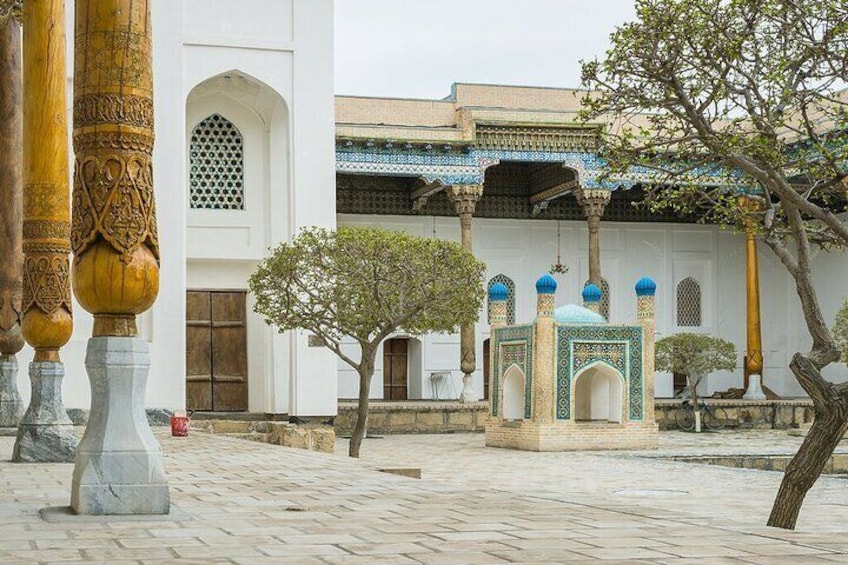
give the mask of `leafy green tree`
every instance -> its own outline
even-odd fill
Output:
[[[737,354],[735,345],[728,341],[703,334],[687,333],[679,333],[657,341],[655,352],[655,364],[657,370],[668,372],[685,374],[693,403],[697,410],[698,403],[697,388],[703,378],[713,372],[718,371],[733,371],[737,364]]]
[[[848,77],[848,5],[844,0],[636,0],[637,20],[618,27],[611,36],[611,47],[603,60],[583,62],[583,80],[593,90],[585,97],[583,118],[590,123],[608,124],[601,143],[611,166],[609,179],[636,171],[647,173],[646,204],[653,209],[668,208],[727,226],[749,226],[770,247],[794,280],[813,348],[794,354],[789,367],[815,405],[815,423],[786,471],[767,524],[793,529],[803,501],[848,427],[848,385],[836,385],[823,378],[821,370],[839,359],[839,349],[823,317],[812,278],[813,247],[841,248],[848,244],[848,224],[840,213],[846,208],[844,180],[848,171],[848,91],[841,91]]]
[[[280,331],[305,330],[319,337],[330,350],[358,372],[359,378],[359,401],[357,418],[349,451],[350,457],[358,457],[367,426],[369,391],[380,343],[398,330],[417,335],[431,332],[444,333],[456,332],[461,324],[476,322],[484,299],[483,277],[486,266],[457,243],[436,239],[430,239],[374,228],[342,227],[335,231],[317,228],[305,229],[290,243],[282,243],[260,264],[250,280],[250,288],[256,298],[255,310]],[[343,344],[346,340],[354,342],[359,348],[359,356],[350,355]]]

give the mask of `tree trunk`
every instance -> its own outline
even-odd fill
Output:
[[[367,431],[367,421],[368,417],[370,385],[374,370],[374,352],[369,352],[363,351],[360,365],[358,369],[359,377],[359,392],[356,423],[355,424],[349,446],[349,457],[359,458],[360,453],[360,448]]]
[[[815,419],[801,447],[788,465],[767,523],[768,526],[794,530],[803,501],[807,493],[817,480],[848,427],[848,412],[845,408],[848,404],[848,400],[843,396],[836,401],[824,402],[819,398],[813,396],[815,408]],[[819,371],[811,363],[801,364],[793,361],[791,367],[801,383],[805,379],[820,377]],[[814,375],[802,375],[804,371],[817,373]]]

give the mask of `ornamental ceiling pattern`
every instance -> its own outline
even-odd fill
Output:
[[[401,177],[337,174],[337,212],[345,214],[398,215],[416,215],[456,217],[455,209],[442,192],[429,197],[420,211],[414,210],[411,194],[417,180],[410,177]],[[516,189],[494,190],[487,182],[484,186],[484,193],[475,210],[475,217],[510,219],[572,220],[581,221],[585,219],[585,214],[573,196],[567,196],[554,200],[539,216],[534,216],[525,191]],[[657,213],[635,206],[644,196],[639,188],[615,192],[605,210],[604,221],[641,222],[694,223],[696,218],[679,216],[666,211]],[[504,165],[488,168],[487,176]]]

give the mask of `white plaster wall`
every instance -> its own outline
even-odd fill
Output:
[[[182,408],[185,404],[185,292],[189,287],[246,288],[247,277],[267,246],[289,238],[303,225],[335,225],[333,46],[333,0],[242,0],[235,11],[230,0],[156,0],[151,4],[154,33],[154,85],[156,136],[154,169],[162,259],[159,299],[151,311],[139,318],[141,335],[151,343],[151,368],[146,395],[148,407]],[[247,222],[193,216],[193,227],[250,228],[247,245],[237,246],[238,238],[195,232],[188,242],[187,177],[187,102],[190,92],[203,81],[231,71],[240,71],[268,88],[269,95],[259,97],[254,114],[231,103],[222,111],[261,139],[259,154],[251,154],[250,187],[261,192],[261,205],[247,213]],[[333,356],[325,348],[308,348],[306,335],[291,333],[283,336],[270,331],[254,316],[248,321],[251,384],[249,409],[307,416],[336,414],[337,378]],[[90,403],[89,383],[84,367],[85,347],[92,328],[91,316],[75,307],[75,330],[71,342],[61,351],[67,373],[63,388],[66,407],[87,408]],[[28,347],[20,357],[19,389],[28,402],[30,390],[26,367],[32,355]],[[67,36],[69,81],[72,85],[72,31]],[[67,3],[68,30],[73,30],[73,2]],[[269,110],[269,97],[278,96],[279,104]],[[68,90],[69,118],[73,93]]]
[[[657,281],[657,339],[691,328],[676,328],[674,315],[676,283],[688,276],[695,276],[701,284],[704,327],[697,329],[735,342],[738,354],[737,370],[732,373],[715,373],[706,379],[707,393],[742,385],[742,363],[745,350],[745,250],[743,237],[711,226],[608,222],[601,228],[602,272],[611,285],[611,322],[634,323],[636,314],[635,282],[644,275]],[[512,278],[516,286],[516,323],[527,323],[535,317],[535,280],[547,271],[556,258],[556,222],[543,220],[501,220],[477,218],[474,224],[474,251],[487,265],[487,280],[500,272]],[[759,252],[765,368],[765,384],[784,397],[803,395],[787,367],[793,353],[809,347],[792,281],[767,247],[760,245]],[[565,276],[558,276],[557,306],[569,303],[579,303],[583,284],[588,277],[587,232],[584,222],[561,222],[563,262],[571,268]],[[459,241],[458,219],[415,216],[338,215],[339,225],[374,225],[428,237],[433,235]],[[429,371],[451,370],[454,395],[460,392],[459,335],[443,336],[421,336],[423,360],[421,395],[429,399]],[[848,261],[843,253],[820,253],[815,260],[816,281],[826,319],[832,320],[846,294],[839,282],[848,279]],[[473,384],[482,399],[482,341],[489,337],[484,305],[477,328],[477,370]],[[339,366],[339,397],[356,397],[357,383],[352,373]],[[657,396],[671,396],[671,374],[658,374]],[[836,382],[848,379],[846,365],[839,364],[829,368],[825,374]],[[382,379],[380,362],[370,392],[372,398],[382,398]]]

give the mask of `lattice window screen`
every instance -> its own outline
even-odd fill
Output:
[[[190,205],[191,209],[244,210],[244,146],[242,134],[234,124],[219,114],[213,114],[199,123],[192,131],[190,146]]]
[[[676,294],[677,303],[676,307],[677,327],[700,327],[702,324],[702,304],[701,287],[697,280],[689,276],[677,285]]]
[[[610,295],[610,285],[606,279],[602,278],[600,288],[602,292],[599,308],[599,312],[608,322],[610,318],[610,306],[611,302]],[[584,288],[591,284],[591,280],[587,280],[584,284]]]
[[[502,274],[500,274],[495,276],[489,281],[487,290],[491,290],[493,285],[499,283],[504,284],[508,290],[508,295],[506,307],[507,325],[515,325],[515,285],[512,279]],[[487,323],[491,323],[490,319]]]

